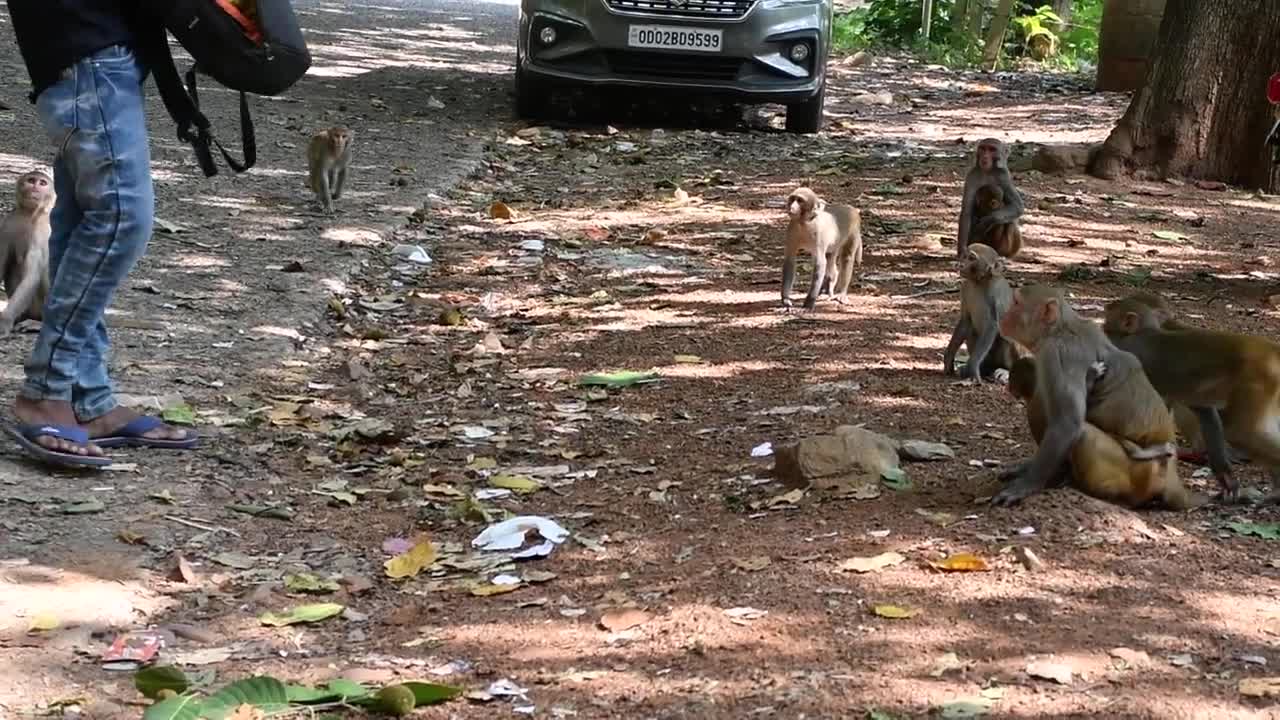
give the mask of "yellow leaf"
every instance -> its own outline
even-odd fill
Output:
[[[496,488],[508,489],[518,493],[527,494],[536,492],[543,487],[540,483],[526,476],[522,475],[499,474],[489,480],[489,484]]]
[[[52,630],[58,627],[61,624],[57,617],[50,613],[40,613],[32,617],[28,628],[28,632],[40,632]]]
[[[465,498],[466,494],[460,490],[450,485],[436,484],[427,484],[422,487],[424,494],[442,496],[454,498]]]
[[[511,219],[514,215],[513,210],[503,202],[499,201],[494,201],[490,207],[489,213],[491,218],[500,219]]]
[[[1238,684],[1238,692],[1243,695],[1251,697],[1274,697],[1280,694],[1280,678],[1274,677],[1263,677],[1259,678],[1242,678]]]
[[[988,564],[983,558],[971,553],[958,553],[939,561],[930,562],[930,565],[937,569],[945,571],[958,571],[962,572],[985,571],[991,570]]]
[[[127,529],[122,529],[117,533],[116,538],[123,543],[133,545],[143,544],[145,540],[145,536]]]
[[[416,576],[425,568],[433,564],[436,558],[436,548],[424,534],[410,550],[384,562],[385,573],[388,577],[396,579]]]
[[[475,457],[467,466],[468,469],[473,470],[484,470],[491,469],[497,466],[497,460],[491,457]]]
[[[921,611],[917,609],[908,609],[892,605],[876,605],[873,609],[874,614],[881,617],[892,619],[908,619],[920,614]]]
[[[511,592],[524,586],[520,584],[511,584],[501,585],[490,583],[478,583],[470,587],[470,593],[475,596],[492,596]]]
[[[843,561],[837,568],[842,571],[851,571],[859,573],[869,573],[900,564],[905,561],[906,557],[896,552],[887,552],[871,557],[856,557]]]
[[[703,362],[702,358],[696,355],[675,354],[674,358],[674,362],[678,364],[698,364]]]

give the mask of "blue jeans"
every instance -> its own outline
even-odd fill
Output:
[[[117,407],[108,373],[107,362],[109,343],[103,316],[117,289],[146,248],[154,223],[154,198],[143,93],[144,67],[131,49],[114,45],[83,59],[65,71],[58,82],[41,93],[35,102],[39,119],[57,151],[53,166],[56,202],[51,214],[50,261],[51,285],[43,311],[43,325],[25,369],[25,383],[19,395],[32,400],[71,401],[78,419],[88,421]]]

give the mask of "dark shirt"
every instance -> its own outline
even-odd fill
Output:
[[[8,0],[7,5],[18,44],[33,86],[32,100],[58,80],[61,72],[82,59],[104,48],[119,44],[136,45],[133,17],[139,0]]]

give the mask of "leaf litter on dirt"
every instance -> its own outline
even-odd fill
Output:
[[[889,619],[909,619],[920,615],[923,611],[919,609],[909,609],[894,605],[883,604],[881,605],[875,605],[872,610],[875,615]]]
[[[421,535],[408,551],[389,559],[384,562],[384,571],[387,577],[394,579],[399,579],[417,576],[424,569],[431,566],[435,562],[437,555],[436,547],[427,536]]]
[[[320,603],[296,606],[283,613],[265,612],[258,617],[263,626],[281,627],[295,624],[319,622],[339,615],[345,609],[345,605],[334,603]]]
[[[1227,522],[1224,526],[1240,536],[1253,536],[1264,539],[1271,540],[1280,540],[1280,523]]]
[[[643,371],[624,370],[606,373],[600,373],[583,376],[579,381],[580,386],[600,386],[612,388],[620,388],[640,384],[656,383],[662,378],[657,371]]]
[[[985,572],[991,569],[986,560],[972,553],[958,553],[949,556],[939,561],[931,561],[929,564],[936,569],[951,572]]]
[[[841,562],[837,569],[844,571],[851,571],[859,573],[868,573],[877,571],[900,564],[906,560],[905,556],[895,552],[886,552],[875,556],[867,557],[854,557]]]

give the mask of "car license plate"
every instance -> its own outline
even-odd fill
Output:
[[[675,26],[647,25],[630,25],[628,43],[630,47],[677,50],[714,53],[722,50],[722,30]]]

